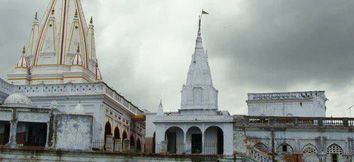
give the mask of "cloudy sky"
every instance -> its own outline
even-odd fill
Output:
[[[166,110],[171,111],[178,110],[180,103],[180,93],[182,86],[185,82],[189,63],[194,49],[197,27],[198,15],[202,8],[211,14],[204,17],[202,29],[204,44],[208,51],[209,59],[215,86],[219,91],[219,105],[220,109],[229,111],[233,114],[247,114],[246,96],[250,92],[295,91],[312,90],[325,90],[328,98],[327,107],[327,116],[350,116],[347,108],[354,104],[354,2],[350,0],[270,0],[264,1],[252,0],[112,0],[82,0],[86,17],[93,16],[95,21],[97,53],[104,79],[111,86],[141,108],[155,111],[161,97]],[[12,72],[21,52],[21,47],[28,43],[33,15],[37,10],[41,17],[49,0],[0,0],[0,78],[6,78],[6,74]]]

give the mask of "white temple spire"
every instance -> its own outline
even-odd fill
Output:
[[[203,45],[201,29],[202,20],[202,16],[199,16],[198,31],[196,42],[195,50],[190,64],[186,83],[183,87],[182,91],[181,108],[184,109],[217,109],[218,105],[217,100],[217,96],[218,92],[213,86],[213,84],[210,69],[208,62],[208,57],[204,49]],[[207,14],[204,10],[201,14]]]
[[[162,98],[160,101],[160,102],[157,113],[157,116],[163,116],[164,115],[164,111],[162,102]]]

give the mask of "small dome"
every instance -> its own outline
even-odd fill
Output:
[[[12,94],[6,98],[4,102],[4,106],[19,107],[32,107],[33,105],[32,106],[32,101],[26,96],[22,94],[17,93],[13,93],[15,94]]]

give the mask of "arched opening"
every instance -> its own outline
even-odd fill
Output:
[[[308,144],[304,146],[303,149],[303,154],[302,159],[303,157],[303,162],[308,162],[319,161],[319,159],[317,157],[317,150],[315,146],[311,144]]]
[[[130,151],[128,150],[129,148],[129,142],[127,133],[124,129],[122,136],[122,144],[121,148],[122,146],[122,151]]]
[[[211,126],[205,130],[204,137],[204,154],[223,154],[224,150],[224,140],[223,133],[222,129],[216,126]]]
[[[111,124],[108,122],[107,121],[105,125],[104,140],[104,148],[105,150],[109,150],[112,146],[111,147],[112,141],[112,137]]]
[[[186,135],[187,135],[187,141],[189,145],[190,143],[189,147],[191,151],[192,154],[198,154],[202,153],[203,149],[202,151],[203,144],[202,141],[202,131],[197,127],[193,127],[189,128]]]
[[[140,139],[137,139],[136,148],[136,152],[139,152],[139,154],[142,150]]]
[[[115,127],[114,132],[114,139],[120,139],[120,132],[118,127]]]
[[[128,132],[124,131],[122,136],[122,140],[123,140],[127,139],[128,135],[127,137],[127,133]]]
[[[5,145],[9,142],[10,132],[10,123],[8,122],[0,121],[0,145]]]
[[[114,144],[114,148],[113,146],[114,150],[115,151],[121,151],[120,146],[121,146],[120,141],[121,143],[120,136],[120,132],[118,127],[115,127],[114,132],[114,139],[113,137],[114,141],[113,140]]]
[[[278,153],[292,153],[293,152],[293,148],[288,144],[287,143],[283,143],[279,145],[277,149],[278,151]]]
[[[178,127],[170,127],[170,128],[166,130],[165,135],[165,140],[167,143],[167,152],[173,154],[180,154],[184,152],[184,133],[182,129]]]
[[[343,150],[339,145],[335,144],[331,144],[327,149],[327,154],[331,155],[330,156],[330,159],[332,162],[336,162],[343,161],[343,159],[341,159],[341,155],[343,154]]]
[[[253,148],[253,150],[251,150],[251,152],[253,159],[257,160],[258,161],[271,161],[271,152],[268,146],[260,142],[256,144],[255,144]]]
[[[152,153],[156,153],[155,149],[156,145],[156,134],[154,131],[153,138],[153,143],[152,141],[153,144],[152,149]]]
[[[134,136],[130,136],[130,150],[133,152],[135,152],[135,140]]]

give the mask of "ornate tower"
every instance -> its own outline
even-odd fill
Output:
[[[87,26],[80,0],[51,0],[42,20],[39,22],[37,14],[34,19],[30,39],[25,56],[28,63],[27,67],[21,67],[23,72],[23,68],[27,68],[28,73],[20,72],[8,75],[8,79],[15,84],[39,84],[43,83],[47,84],[68,83],[70,82],[75,83],[96,82],[101,80],[101,74],[98,68],[98,62],[96,56],[93,20],[91,19],[89,24]]]
[[[208,62],[208,57],[206,52],[203,47],[203,44],[201,34],[201,15],[199,21],[199,25],[197,37],[196,41],[196,45],[194,54],[193,54],[191,63],[189,67],[186,84],[184,84],[182,89],[181,110],[218,110],[218,91],[213,85],[210,69]]]

